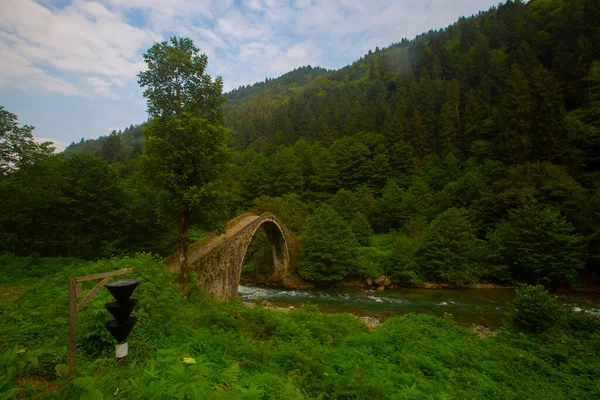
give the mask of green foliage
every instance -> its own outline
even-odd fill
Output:
[[[123,146],[120,138],[116,131],[113,131],[107,138],[100,150],[99,156],[107,162],[112,163],[119,161],[123,158]]]
[[[190,40],[175,38],[153,45],[144,56],[149,68],[139,76],[153,121],[99,138],[71,144],[62,157],[48,157],[45,147],[33,144],[30,126],[19,126],[15,115],[2,110],[2,149],[16,145],[0,183],[0,202],[6,209],[0,216],[0,251],[28,254],[96,257],[147,251],[169,254],[174,250],[179,220],[180,248],[184,248],[187,224],[209,231],[229,217],[250,210],[276,212],[294,231],[305,232],[309,215],[322,204],[330,204],[350,224],[360,212],[378,234],[401,230],[414,242],[409,247],[418,251],[420,232],[440,214],[452,208],[467,209],[474,236],[492,241],[490,261],[459,279],[421,257],[404,261],[400,255],[382,263],[363,257],[359,273],[409,266],[399,271],[398,279],[413,281],[430,278],[470,282],[481,277],[509,282],[522,281],[567,286],[578,278],[593,280],[600,276],[597,203],[600,172],[600,76],[597,3],[593,0],[569,1],[539,0],[530,2],[510,1],[437,30],[371,52],[336,72],[308,66],[252,86],[242,87],[222,96],[222,80],[205,74],[208,60]],[[510,213],[532,205],[556,209],[575,230],[547,241],[548,247],[523,233],[525,227],[510,223]],[[85,180],[78,177],[81,161],[67,163],[77,153],[92,153],[108,161],[111,168],[88,160]],[[552,245],[579,234],[585,247],[574,251]],[[225,140],[232,149],[232,175],[226,174]],[[90,203],[81,186],[88,183],[102,208]],[[112,198],[89,178],[96,175],[114,191]],[[518,243],[509,233],[513,226],[520,231]],[[361,243],[368,244],[366,229]],[[138,160],[145,144],[147,153]],[[227,131],[221,128],[227,116]]]
[[[26,349],[15,345],[15,346],[5,351],[0,357],[0,399],[7,400],[17,397],[16,396],[20,387],[15,383],[15,379],[18,373],[22,372],[28,367],[36,367],[39,363],[38,359],[30,352],[28,353]]]
[[[255,200],[252,211],[259,215],[265,212],[270,212],[274,214],[283,221],[286,227],[294,231],[302,231],[306,230],[310,215],[308,205],[301,200],[297,194],[289,194],[282,197],[261,196]]]
[[[89,154],[76,154],[67,159],[59,155],[52,156],[21,168],[10,175],[0,183],[0,198],[6,210],[0,217],[0,250],[22,255],[38,253],[44,256],[76,256],[90,258],[141,249],[163,253],[167,250],[163,243],[170,233],[170,227],[162,221],[170,215],[165,209],[164,193],[155,190],[151,191],[138,182],[120,180],[115,169],[104,161]]]
[[[377,204],[377,217],[380,227],[388,230],[402,226],[403,219],[407,217],[403,212],[402,206],[403,204],[404,192],[394,180],[389,180],[383,189],[382,194]]]
[[[564,313],[560,305],[556,299],[548,293],[544,287],[540,285],[531,286],[524,285],[516,290],[515,299],[508,314],[508,318],[511,325],[520,331],[531,333],[542,333],[559,324],[563,318]]]
[[[400,204],[400,212],[402,216],[401,225],[403,225],[412,218],[423,217],[427,218],[432,211],[432,207],[434,199],[432,189],[424,180],[417,176],[416,176],[412,184],[402,196],[402,201]]]
[[[427,271],[433,276],[455,284],[463,285],[478,281],[478,262],[482,255],[483,244],[474,234],[474,230],[470,222],[468,212],[464,209],[451,208],[435,218],[424,235],[423,240],[418,253]]]
[[[46,157],[53,153],[54,149],[51,142],[46,142],[39,144],[35,141],[32,134],[34,127],[27,125],[19,126],[18,119],[16,115],[5,110],[3,106],[0,106],[0,180],[12,172]]]
[[[356,260],[355,248],[357,243],[351,228],[335,210],[329,206],[322,206],[309,220],[307,231],[302,238],[301,255],[298,271],[303,278],[313,280],[340,280],[355,270]]]
[[[199,54],[199,49],[195,47],[191,39],[174,37],[169,40],[154,44],[143,56],[148,68],[138,74],[140,86],[144,88],[144,96],[147,100],[148,113],[155,117],[162,117],[188,113],[207,120],[212,124],[219,124],[222,120],[220,106],[223,102],[222,92],[223,82],[219,76],[213,81],[211,76],[206,73],[209,58],[204,54]]]
[[[359,201],[357,197],[355,192],[348,190],[344,189],[340,189],[334,196],[332,196],[329,202],[334,209],[344,220],[348,221],[352,221],[355,214],[359,208]]]
[[[408,237],[403,235],[395,235],[393,242],[392,252],[387,260],[385,268],[386,274],[395,282],[415,285],[422,282],[422,278],[421,269],[416,255],[417,253],[419,242],[415,241]]]
[[[190,114],[185,114],[177,118],[170,116],[152,120],[145,126],[144,133],[146,138],[144,154],[141,159],[142,168],[151,181],[172,193],[183,206],[198,210],[202,204],[211,200],[215,195],[216,186],[209,184],[216,180],[224,170],[226,158],[226,150],[223,144],[224,136],[223,128],[213,125],[204,119],[195,117]]]
[[[422,315],[407,315],[400,318],[389,318],[372,331],[350,314],[323,314],[315,307],[298,307],[288,314],[260,307],[248,308],[240,302],[221,303],[193,294],[187,301],[178,294],[169,274],[158,260],[146,255],[138,257],[74,263],[64,259],[61,268],[50,268],[13,304],[0,304],[0,347],[4,349],[0,362],[0,393],[4,396],[30,398],[203,398],[228,399],[431,398],[493,398],[596,399],[600,393],[598,383],[597,321],[581,316],[567,316],[564,324],[548,330],[543,340],[507,331],[482,339],[444,319]],[[129,357],[118,361],[114,359],[112,343],[97,344],[105,349],[94,356],[83,350],[80,345],[86,336],[105,330],[94,323],[94,313],[108,300],[102,291],[78,313],[78,376],[71,382],[64,376],[67,353],[66,343],[68,322],[65,312],[69,296],[64,284],[68,277],[119,269],[132,266],[135,278],[142,280],[135,295],[140,301],[136,314],[140,321],[129,336]],[[526,304],[545,304],[543,288],[533,288],[538,300]],[[50,381],[54,390],[30,385],[30,381]],[[31,260],[15,258],[13,265],[28,265]],[[377,236],[374,243],[383,244],[384,238]],[[13,275],[18,279],[21,268],[15,268]],[[41,265],[55,260],[39,259]]]
[[[370,225],[368,220],[364,214],[358,212],[354,217],[350,223],[352,231],[357,240],[358,244],[362,246],[368,246],[371,244],[371,240],[374,233]]]
[[[363,277],[378,277],[387,273],[384,269],[392,253],[392,244],[389,235],[374,235],[369,238],[369,246],[365,246],[357,248],[358,256],[358,264],[357,275]]]
[[[510,211],[508,219],[498,225],[497,229],[489,234],[489,261],[496,265],[491,275],[496,278],[506,280],[510,279],[533,284],[539,283],[568,285],[575,283],[577,276],[577,270],[584,266],[581,260],[582,252],[582,238],[573,232],[573,227],[557,212],[546,206],[533,204]]]

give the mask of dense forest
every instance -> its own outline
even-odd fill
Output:
[[[596,280],[600,273],[600,46],[600,5],[597,0],[534,0],[527,3],[512,0],[438,30],[373,51],[351,65],[335,71],[306,66],[279,77],[231,91],[222,109],[227,121],[230,168],[220,181],[224,194],[217,208],[192,217],[192,237],[221,225],[228,219],[248,210],[276,212],[300,237],[304,246],[297,274],[311,280],[336,280],[351,276],[374,276],[385,273],[396,282],[415,284],[430,279],[462,285],[484,280],[504,283],[527,282],[566,287]],[[0,250],[25,255],[98,257],[144,251],[165,255],[174,251],[178,220],[168,195],[149,186],[136,169],[143,147],[143,123],[99,139],[70,144],[64,153],[22,165],[1,179]]]

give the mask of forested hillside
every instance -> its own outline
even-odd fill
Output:
[[[598,154],[600,154],[600,4],[597,1],[530,1],[528,4],[509,2],[470,18],[463,19],[441,31],[432,31],[382,50],[377,49],[350,66],[322,76],[301,87],[295,85],[266,87],[243,102],[227,102],[225,110],[238,150],[235,154],[234,174],[244,203],[281,212],[286,207],[298,214],[306,213],[297,203],[307,202],[309,210],[312,204],[329,203],[339,217],[355,227],[356,236],[372,227],[378,234],[396,231],[392,252],[382,259],[368,254],[356,266],[344,262],[343,274],[385,272],[402,281],[437,279],[459,283],[477,282],[481,277],[500,281],[542,281],[562,285],[574,282],[578,271],[589,277],[597,271],[600,215]],[[317,263],[323,249],[316,251],[312,263],[306,263],[305,277],[321,279],[328,274],[307,265]],[[319,239],[308,232],[305,243]]]
[[[470,18],[463,18],[445,29],[426,33],[410,41],[405,39],[382,50],[377,49],[351,65],[320,77],[305,85],[288,84],[268,85],[243,102],[229,101],[225,107],[226,116],[242,149],[258,141],[259,150],[283,144],[289,145],[302,138],[330,145],[336,139],[363,131],[382,133],[389,140],[403,139],[411,143],[420,159],[433,152],[442,156],[453,150],[469,156],[472,144],[478,140],[487,140],[494,144],[497,157],[512,162],[543,160],[563,160],[567,138],[561,129],[561,120],[565,112],[582,106],[588,101],[594,82],[589,79],[590,68],[599,51],[598,28],[600,13],[597,1],[536,0],[527,4],[512,1]]]
[[[526,4],[511,1],[437,31],[432,31],[373,52],[337,72],[305,66],[278,78],[231,91],[223,108],[229,129],[230,173],[221,180],[224,196],[217,211],[196,217],[196,229],[210,229],[220,221],[249,210],[274,212],[302,237],[303,251],[298,275],[311,280],[339,279],[350,276],[374,276],[385,273],[396,282],[416,284],[425,280],[442,280],[461,285],[485,280],[504,283],[527,282],[558,286],[578,285],[598,279],[600,254],[600,1],[534,0]],[[136,174],[136,163],[142,149],[141,125],[100,139],[70,146],[64,154],[46,161],[54,167],[40,167],[45,178],[22,169],[0,183],[7,212],[0,223],[2,250],[25,254],[96,256],[142,250],[166,253],[173,250],[174,220],[168,200]],[[96,190],[84,208],[77,185],[89,174],[89,185]],[[55,182],[53,188],[30,192],[39,182]],[[65,204],[65,216],[49,212]],[[256,262],[270,258],[259,250]],[[93,153],[105,161],[78,153]],[[108,182],[118,188],[107,193]]]

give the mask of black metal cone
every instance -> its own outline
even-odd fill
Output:
[[[125,323],[121,324],[115,320],[110,321],[104,324],[105,326],[118,343],[124,342],[127,338],[129,334],[137,322],[137,317],[129,317]]]
[[[126,322],[133,309],[134,309],[138,302],[138,299],[130,299],[124,304],[117,302],[112,302],[105,304],[105,308],[109,311],[116,321],[122,324]]]
[[[141,282],[138,280],[120,280],[104,285],[110,292],[118,303],[125,304],[130,297],[137,286]]]

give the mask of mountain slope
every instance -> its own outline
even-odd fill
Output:
[[[600,3],[596,0],[535,0],[526,4],[511,1],[469,18],[463,18],[445,29],[427,32],[410,41],[404,40],[385,49],[373,52],[349,66],[316,78],[303,85],[290,85],[277,90],[269,89],[266,85],[243,99],[225,106],[226,115],[238,148],[244,148],[253,143],[261,150],[269,146],[290,145],[300,138],[329,144],[341,137],[363,131],[382,132],[389,137],[409,139],[421,156],[434,152],[467,151],[476,139],[490,140],[500,145],[502,154],[517,161],[531,158],[531,148],[540,148],[541,158],[556,160],[564,145],[564,138],[557,137],[554,128],[567,111],[585,104],[588,89],[585,80],[593,61],[600,55]],[[525,110],[518,115],[512,113],[518,104],[524,104]],[[552,143],[547,142],[546,137],[552,137]]]

